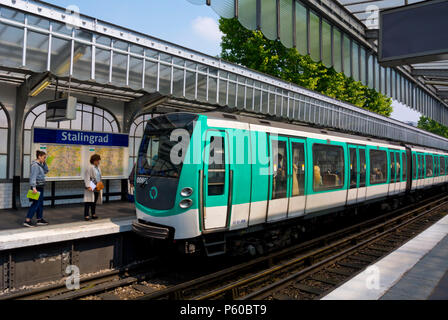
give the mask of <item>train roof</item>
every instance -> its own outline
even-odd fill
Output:
[[[242,115],[230,113],[219,112],[211,111],[212,112],[201,113],[201,114],[211,118],[224,120],[231,121],[236,121],[243,122],[256,125],[262,125],[274,127],[291,130],[295,130],[317,134],[330,134],[336,137],[351,139],[355,137],[359,140],[363,140],[371,142],[386,143],[398,146],[404,146],[404,144],[394,141],[384,140],[376,138],[357,135],[346,133],[339,131],[333,128],[320,128],[313,126],[301,123],[288,123],[275,120],[266,119],[262,118],[258,118],[251,116]]]
[[[367,141],[370,143],[387,144],[401,147],[408,146],[418,152],[434,152],[447,154],[447,152],[443,150],[439,150],[422,146],[406,144],[402,142],[377,138],[363,135],[358,135],[339,131],[333,128],[321,128],[303,123],[296,122],[292,123],[288,123],[277,120],[268,119],[264,116],[262,117],[258,117],[254,115],[246,115],[214,111],[210,111],[208,112],[198,113],[213,119],[231,121],[242,122],[255,125],[261,125],[274,127],[284,129],[301,131],[316,134],[330,134],[336,137],[348,139],[355,139],[363,141]]]

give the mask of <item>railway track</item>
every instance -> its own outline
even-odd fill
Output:
[[[448,206],[448,196],[443,196],[436,199],[432,198],[411,209],[409,206],[333,233],[255,260],[195,279],[163,290],[138,297],[137,300],[174,299],[204,300],[211,299],[282,299],[317,298],[362,270],[367,266],[386,255],[445,215],[439,210]],[[300,292],[294,296],[281,291],[291,285],[296,289],[289,288],[289,292]]]
[[[77,299],[96,300],[111,300],[128,299],[143,300],[174,299],[178,300],[187,299],[199,300],[210,299],[288,299],[309,299],[316,298],[361,270],[369,264],[377,260],[411,237],[422,228],[416,227],[411,233],[398,235],[395,239],[388,239],[382,244],[377,242],[377,248],[361,254],[359,250],[374,238],[380,241],[382,235],[399,229],[417,219],[422,219],[424,215],[448,204],[448,195],[430,197],[416,205],[414,204],[315,238],[279,251],[232,266],[230,262],[220,261],[211,269],[221,266],[219,270],[204,271],[180,277],[178,268],[162,263],[158,257],[150,259],[125,270],[116,270],[82,280],[79,290],[67,290],[64,283],[0,296],[0,300],[11,299],[26,299],[73,300]],[[330,265],[339,266],[330,272]],[[163,279],[176,278],[165,283]]]
[[[443,203],[431,209],[416,215],[402,222],[400,218],[396,220],[396,225],[382,226],[378,229],[379,233],[365,238],[354,237],[350,240],[353,245],[327,257],[317,258],[309,266],[305,265],[282,275],[282,277],[271,279],[269,284],[255,285],[251,288],[246,286],[235,298],[243,300],[292,300],[319,299],[359,273],[369,266],[395,250],[406,242],[411,239],[442,218],[446,214],[439,211],[448,203]],[[202,299],[206,297],[215,297],[216,290],[198,298]]]

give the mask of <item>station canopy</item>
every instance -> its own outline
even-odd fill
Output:
[[[197,5],[209,5],[220,16],[226,18],[237,18],[244,27],[251,30],[261,30],[266,38],[272,40],[279,39],[286,48],[296,47],[300,54],[309,54],[313,60],[323,62],[327,67],[331,67],[364,84],[443,124],[448,125],[448,84],[447,80],[448,61],[426,64],[409,64],[392,67],[381,65],[378,60],[378,34],[380,10],[412,5],[426,1],[420,0],[259,0],[186,0]]]
[[[124,102],[127,118],[132,119],[134,112],[148,112],[162,106],[166,111],[179,110],[198,112],[217,110],[247,114],[264,119],[279,119],[293,123],[305,123],[322,128],[332,128],[371,137],[378,137],[416,145],[448,150],[448,139],[420,129],[394,119],[380,115],[277,78],[141,33],[81,14],[73,15],[65,9],[41,1],[27,0],[0,0],[0,82],[25,88],[25,81],[30,86],[32,95],[42,89],[44,84],[48,85],[48,90],[56,90]],[[344,56],[345,60],[336,58],[343,51],[334,50],[333,61],[345,70],[352,70],[353,76],[363,80],[370,79],[369,84],[406,100],[412,105],[409,93],[411,87],[419,94],[412,97],[426,102],[427,114],[434,112],[439,118],[448,120],[447,111],[436,106],[437,100],[412,81],[410,74],[395,68],[380,69],[376,61],[373,69],[374,54],[366,49],[370,44],[354,33],[342,38],[354,54]],[[342,35],[340,26],[331,25],[331,35],[335,36]],[[326,20],[322,17],[318,19],[323,28]],[[311,9],[306,9],[306,15],[311,14]]]

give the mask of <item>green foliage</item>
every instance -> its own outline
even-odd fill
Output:
[[[237,19],[228,19],[220,18],[220,29],[224,34],[221,45],[222,50],[221,57],[226,60],[268,74],[309,89],[317,91],[333,98],[338,99],[386,116],[390,116],[393,110],[391,106],[391,99],[353,79],[337,72],[334,68],[327,68],[320,62],[314,62],[309,55],[301,55],[295,48],[289,49],[283,46],[281,42],[268,40],[260,31],[252,31],[244,28]]]
[[[418,124],[418,128],[422,129],[441,136],[447,138],[448,138],[448,127],[444,126],[433,120],[427,117],[422,116],[419,121]]]

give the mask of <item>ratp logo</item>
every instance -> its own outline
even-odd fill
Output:
[[[150,190],[150,196],[151,200],[155,200],[158,196],[158,190],[154,185]]]

